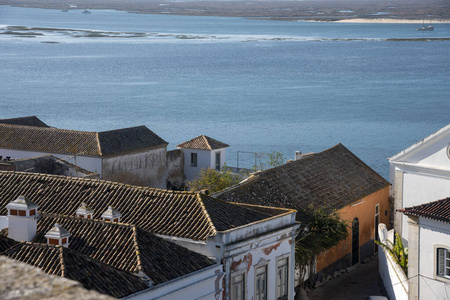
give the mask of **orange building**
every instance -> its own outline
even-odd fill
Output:
[[[252,175],[246,181],[211,196],[229,201],[294,209],[298,210],[297,219],[304,226],[308,226],[308,216],[311,210],[311,206],[315,208],[322,208],[330,212],[337,211],[342,219],[348,221],[348,238],[317,257],[315,281],[332,274],[336,271],[349,267],[373,256],[376,251],[375,243],[377,223],[389,223],[389,183],[340,143],[331,148],[321,152],[302,155],[298,155],[296,160]]]

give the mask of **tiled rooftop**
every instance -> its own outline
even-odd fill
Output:
[[[81,218],[73,216],[65,216],[42,213],[38,223],[37,232],[33,242],[46,243],[45,235],[57,222],[71,234],[68,248],[117,268],[136,274],[143,271],[156,285],[196,271],[212,265],[213,261],[202,255],[165,240],[136,226]]]
[[[298,160],[257,173],[244,182],[214,194],[212,196],[226,201],[239,202],[268,206],[297,209],[297,220],[307,223],[308,211],[311,204],[316,208],[321,207],[329,210],[340,209],[371,194],[388,186],[388,182],[369,167],[345,147],[341,143],[331,148],[322,152],[308,155]]]
[[[108,206],[112,206],[122,214],[121,222],[131,224],[151,232],[163,235],[186,238],[196,240],[205,241],[208,235],[213,235],[218,232],[260,221],[280,213],[268,210],[264,211],[253,209],[248,206],[226,202],[195,192],[178,192],[133,186],[101,180],[77,178],[42,174],[0,171],[0,215],[6,215],[6,205],[21,195],[26,196],[29,200],[38,204],[40,212],[53,213],[75,216],[77,210],[83,202],[94,210],[93,219],[99,219]],[[292,213],[287,210],[283,213]]]
[[[163,139],[144,126],[135,127],[102,132],[92,132],[69,130],[45,127],[16,125],[6,124],[0,122],[0,148],[50,153],[54,153],[91,156],[102,156],[135,150],[160,146],[168,144]]]
[[[1,255],[29,264],[42,270],[48,274],[55,275],[78,281],[87,289],[94,289],[104,294],[108,294],[114,297],[119,298],[129,295],[148,288],[148,286],[138,277],[128,272],[120,270],[94,259],[88,257],[68,248],[57,246],[24,242],[20,242],[5,250]],[[0,237],[0,243],[6,238]]]
[[[185,142],[178,145],[177,146],[177,147],[182,148],[199,149],[204,150],[212,150],[224,148],[229,147],[229,145],[204,135],[202,135]]]
[[[43,122],[35,116],[30,116],[28,117],[23,117],[7,119],[0,119],[0,123],[5,124],[21,125],[28,126],[46,127],[50,127],[48,125]]]
[[[401,209],[399,211],[407,215],[417,216],[444,222],[450,223],[450,196],[448,198],[420,205]]]

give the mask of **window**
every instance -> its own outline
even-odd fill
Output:
[[[256,268],[255,272],[256,276],[255,281],[255,300],[266,300],[267,298],[267,266],[262,266],[257,268]]]
[[[221,154],[220,152],[216,152],[215,157],[215,169],[218,171],[220,171],[221,167]]]
[[[444,248],[437,248],[437,275],[443,277],[450,278],[450,251]]]
[[[59,241],[60,240],[56,239],[49,238],[48,240],[48,244],[53,245],[59,245]]]
[[[30,216],[34,216],[36,214],[36,210],[34,209],[32,210],[30,210]]]
[[[244,300],[245,298],[245,273],[243,273],[238,275],[232,276],[231,281],[231,300]]]
[[[197,167],[197,153],[191,153],[191,161],[190,166],[193,167]]]
[[[18,215],[18,211],[13,209],[10,210],[10,215],[18,216],[16,215]]]
[[[26,216],[26,211],[22,210],[17,211],[19,212],[19,216]]]
[[[277,261],[277,274],[276,291],[276,295],[277,299],[287,299],[288,291],[288,258],[282,258]]]

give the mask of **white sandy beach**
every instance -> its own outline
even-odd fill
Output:
[[[385,18],[373,19],[368,19],[359,18],[355,19],[349,19],[336,21],[334,22],[347,23],[403,23],[408,24],[406,23],[418,24],[422,24],[423,20],[416,20],[396,19]],[[450,23],[450,20],[442,20],[436,19],[438,20],[432,20],[431,19],[431,23],[435,24],[436,23]],[[425,23],[429,24],[430,20],[426,20]]]

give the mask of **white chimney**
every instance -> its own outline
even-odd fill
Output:
[[[45,236],[47,239],[47,244],[54,245],[58,245],[66,247],[68,247],[69,243],[69,238],[71,234],[59,224],[56,223],[52,229],[45,234]]]
[[[38,211],[38,205],[29,201],[23,196],[19,196],[17,199],[9,203],[6,207],[8,210],[8,237],[17,241],[26,241],[30,242],[36,234]]]
[[[115,210],[113,207],[109,206],[108,205],[108,209],[101,215],[102,220],[106,221],[115,222],[119,223],[122,215],[119,211]]]
[[[302,156],[302,152],[300,151],[296,151],[295,154],[295,160],[297,160],[301,158]]]
[[[92,219],[93,212],[94,212],[87,204],[83,202],[79,208],[77,209],[76,213],[77,217],[85,218],[88,219]]]

